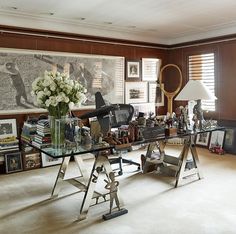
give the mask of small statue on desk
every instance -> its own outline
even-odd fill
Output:
[[[178,121],[178,132],[181,133],[186,132],[188,129],[189,124],[188,111],[188,106],[184,107],[182,106],[178,106],[180,107],[176,108],[176,113]]]
[[[201,99],[197,100],[197,104],[193,107],[193,119],[192,119],[194,122],[193,130],[195,131],[198,127],[201,131],[203,128],[203,122],[204,120],[203,115],[203,111],[201,107],[201,100],[199,100]]]

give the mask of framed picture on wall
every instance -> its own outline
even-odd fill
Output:
[[[22,161],[21,153],[19,152],[11,152],[13,153],[9,153],[5,154],[5,159],[6,173],[11,173],[21,171],[23,170]]]
[[[125,103],[129,104],[130,103],[143,103],[148,102],[148,97],[147,82],[126,82],[125,87]]]
[[[141,62],[137,60],[135,61],[136,60],[132,61],[128,60],[126,62],[126,81],[136,81],[141,80],[141,66],[140,64]]]
[[[160,59],[154,58],[142,58],[142,80],[145,81],[157,81],[159,76],[161,61]]]
[[[210,132],[203,132],[205,133],[201,133],[197,134],[196,138],[196,142],[195,142],[197,146],[209,147],[208,146],[210,138]]]

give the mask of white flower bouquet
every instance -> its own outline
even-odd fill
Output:
[[[31,94],[35,97],[36,105],[42,108],[46,108],[48,111],[50,116],[54,116],[56,118],[60,118],[65,115],[75,106],[77,106],[85,100],[85,93],[88,91],[77,81],[71,80],[67,74],[56,72],[57,73],[45,71],[44,76],[36,78],[32,84],[32,90]]]

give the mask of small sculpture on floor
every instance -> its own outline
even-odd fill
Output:
[[[112,210],[114,200],[115,200],[116,206],[118,209],[119,211],[120,209],[120,205],[119,200],[117,194],[119,183],[118,181],[115,181],[115,176],[114,172],[110,172],[109,174],[110,182],[106,180],[103,180],[107,183],[105,187],[106,189],[110,190],[110,212],[111,214]]]

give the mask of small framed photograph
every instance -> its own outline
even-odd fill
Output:
[[[201,133],[197,134],[196,139],[195,145],[196,144],[198,146],[208,147],[209,142],[210,138],[210,132],[203,132],[205,133]]]
[[[209,149],[213,149],[217,148],[222,149],[223,147],[225,135],[225,131],[223,130],[219,130],[217,131],[213,131],[211,134],[210,142],[209,145]]]
[[[35,152],[35,153],[22,154],[22,156],[23,166],[24,170],[29,170],[39,168],[41,167],[41,159],[40,154],[39,152]]]
[[[136,81],[141,80],[141,68],[140,63],[142,62],[138,61],[126,61],[126,81]]]
[[[5,159],[6,173],[11,173],[21,171],[23,170],[22,164],[22,160],[21,153],[19,152],[13,152],[11,153],[5,154]]]
[[[159,76],[161,61],[160,59],[154,58],[142,58],[142,80],[145,81],[157,81]]]
[[[164,94],[160,87],[160,84],[158,84],[155,82],[149,82],[148,87],[148,102],[155,103],[156,106],[164,106]],[[164,84],[161,84],[162,88],[164,87]]]
[[[125,102],[126,104],[133,103],[143,103],[148,102],[148,97],[147,82],[126,82],[125,87]]]
[[[16,123],[16,119],[1,119],[0,122],[0,137],[1,139],[14,136],[17,137],[17,130]]]
[[[41,153],[42,163],[42,167],[52,166],[53,165],[57,165],[62,163],[62,158],[54,158],[49,156],[44,153]]]

